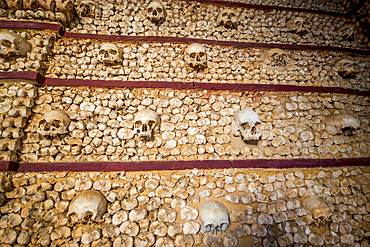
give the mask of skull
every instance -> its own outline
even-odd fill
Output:
[[[20,55],[24,56],[28,51],[30,51],[31,47],[30,43],[25,39],[19,35],[13,32],[9,31],[2,31],[0,34],[0,55],[5,56],[9,56]]]
[[[122,52],[120,48],[113,44],[111,44],[107,43],[102,45],[100,50],[99,53],[98,59],[102,62],[106,64],[110,64],[121,63],[122,61]]]
[[[334,134],[344,134],[345,136],[349,136],[354,135],[356,130],[360,127],[360,123],[359,120],[347,114],[332,114],[326,118],[325,124],[328,131]]]
[[[201,69],[207,67],[207,59],[206,48],[202,45],[197,43],[193,43],[187,47],[185,57],[185,62],[190,66],[196,69]]]
[[[213,200],[209,200],[204,203],[199,209],[199,215],[201,223],[201,229],[203,233],[206,232],[217,232],[221,233],[229,228],[230,223],[229,222],[229,214],[227,208],[221,203],[217,201]]]
[[[245,141],[252,140],[259,140],[259,139],[262,134],[263,129],[262,126],[259,116],[255,111],[247,109],[245,109],[236,113],[233,118],[232,125],[233,132],[235,136],[239,136],[241,135],[243,140]]]
[[[147,13],[150,20],[157,23],[160,23],[164,21],[166,17],[166,13],[165,9],[161,3],[154,1],[149,4],[147,8]]]
[[[37,133],[38,133],[45,136],[56,136],[59,134],[64,134],[68,133],[68,127],[71,121],[68,115],[64,112],[57,110],[53,110],[46,112],[42,117],[39,123]]]
[[[77,10],[77,12],[80,17],[89,17],[94,18],[95,16],[100,17],[101,15],[101,9],[96,2],[89,0],[84,0],[78,5]]]
[[[341,36],[344,40],[353,40],[354,37],[353,37],[356,32],[356,30],[355,25],[349,24],[350,25],[346,25],[338,29],[337,31]]]
[[[98,191],[92,190],[87,190],[89,191],[84,191],[80,193],[74,198],[70,204],[67,216],[68,217],[71,215],[76,214],[78,219],[84,221],[87,216],[92,215],[91,218],[93,220],[99,219],[106,211],[107,201],[102,193]]]
[[[156,112],[153,111],[148,109],[145,109],[135,114],[134,121],[134,133],[138,135],[140,137],[142,137],[147,140],[153,139],[152,138],[154,131],[159,129],[160,119]]]
[[[295,17],[297,18],[293,18],[286,23],[287,28],[291,31],[296,33],[305,32],[305,28],[304,30],[303,25],[305,21],[305,19],[301,17]]]
[[[287,65],[287,55],[283,50],[276,48],[274,49],[270,49],[267,53],[266,51],[265,57],[270,60],[271,65],[278,66],[283,66]]]
[[[345,78],[349,77],[353,77],[355,75],[359,72],[356,65],[355,61],[354,61],[350,59],[342,59],[338,61],[337,61],[334,66],[333,69],[338,72],[341,76]]]
[[[217,18],[217,22],[218,26],[224,26],[228,28],[234,28],[237,26],[238,22],[238,18],[236,12],[232,9],[225,9],[219,14]]]
[[[304,208],[310,212],[313,216],[314,219],[316,219],[318,224],[321,225],[325,223],[329,218],[331,213],[328,207],[320,198],[314,196],[305,200],[303,203]]]

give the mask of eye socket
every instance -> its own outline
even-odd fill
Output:
[[[8,40],[2,40],[1,43],[5,46],[10,48],[12,45],[12,43]]]
[[[117,54],[117,51],[115,50],[110,50],[110,54],[115,55]]]
[[[190,53],[190,55],[188,55],[192,58],[195,58],[196,57],[196,53]]]
[[[155,121],[150,120],[149,122],[148,120],[148,125],[150,129],[155,125]]]
[[[158,13],[162,13],[162,9],[160,8],[158,8],[157,11]]]
[[[202,58],[205,54],[204,52],[200,52],[199,54]]]
[[[222,17],[228,17],[228,12],[227,14],[226,12],[222,14]]]
[[[234,13],[230,13],[229,17],[231,18],[236,16],[236,14]]]
[[[250,129],[250,125],[247,121],[246,123],[242,123],[241,126],[243,130],[247,130]]]
[[[350,68],[351,66],[351,64],[349,63],[344,63],[343,66],[343,68]]]
[[[302,24],[302,22],[298,20],[296,21],[295,22],[296,27],[297,26],[301,26]]]
[[[140,128],[142,126],[142,122],[140,121],[136,121],[135,124],[135,128]]]
[[[151,6],[149,9],[148,7],[148,12],[153,12],[153,8]]]
[[[51,124],[53,127],[60,128],[62,126],[62,122],[58,120],[53,120]]]

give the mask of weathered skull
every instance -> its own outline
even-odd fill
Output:
[[[64,134],[68,133],[68,127],[71,121],[69,117],[65,112],[58,110],[53,110],[46,112],[42,117],[39,123],[37,133],[38,133],[45,136],[56,136],[60,134]]]
[[[259,116],[255,111],[247,109],[245,109],[236,113],[233,118],[232,125],[233,132],[235,136],[239,136],[241,135],[243,140],[245,141],[252,140],[259,140],[259,139],[262,134],[263,129],[262,126]]]
[[[325,119],[326,128],[330,133],[335,134],[344,134],[345,136],[349,136],[354,135],[356,130],[360,127],[360,121],[357,119],[347,114],[333,114],[329,116]]]
[[[147,13],[150,20],[157,23],[160,23],[164,21],[166,17],[166,13],[165,9],[161,3],[156,1],[154,1],[149,4],[147,8]]]
[[[236,12],[232,9],[225,9],[218,15],[217,20],[217,22],[218,26],[224,26],[228,28],[235,28],[238,24],[238,18]]]
[[[134,133],[143,138],[149,140],[151,139],[155,130],[159,129],[160,119],[156,112],[153,111],[148,109],[146,109],[136,113],[134,119]]]
[[[217,201],[211,200],[209,200],[204,203],[199,209],[199,215],[201,223],[201,228],[202,232],[210,232],[212,233],[217,232],[221,233],[229,228],[230,223],[229,222],[229,214],[227,208],[221,203]]]
[[[307,31],[303,28],[304,22],[305,24],[305,19],[301,17],[295,17],[297,18],[293,18],[286,23],[287,28],[291,31],[297,33],[304,32]]]
[[[356,62],[350,59],[348,59],[344,58],[346,59],[341,59],[337,61],[333,67],[333,70],[337,71],[342,77],[352,77],[358,73],[359,72],[357,68]]]
[[[67,217],[73,214],[76,214],[78,219],[84,221],[87,216],[91,216],[91,219],[94,220],[99,219],[106,211],[107,201],[102,193],[98,191],[92,190],[87,190],[89,191],[84,191],[78,194],[72,201],[70,205],[68,210]]]
[[[271,65],[278,66],[283,66],[287,65],[287,55],[283,50],[276,48],[272,49],[270,49],[270,50],[266,52],[265,57],[270,60]]]
[[[91,0],[85,0],[81,1],[77,8],[77,12],[80,17],[92,17],[90,18],[98,17],[98,19],[101,15],[101,9],[96,2],[95,2]]]
[[[9,31],[2,31],[0,34],[0,55],[5,56],[9,56],[20,55],[24,56],[28,51],[30,51],[31,47],[30,43],[25,39],[19,35],[13,32]]]
[[[193,43],[187,47],[185,54],[185,62],[190,66],[196,69],[201,69],[207,67],[207,59],[206,48],[202,45],[197,43]]]
[[[122,52],[120,48],[113,44],[111,44],[107,43],[102,45],[100,50],[99,53],[98,59],[102,62],[106,64],[110,64],[121,63],[122,61]]]
[[[329,218],[331,214],[329,208],[320,198],[313,196],[304,201],[303,204],[304,208],[310,212],[311,212],[312,215],[314,219],[316,219],[318,224],[320,225],[326,222]]]
[[[356,26],[351,24],[347,25],[346,25],[338,29],[337,31],[341,36],[344,40],[352,40],[354,37],[355,32],[356,34]]]

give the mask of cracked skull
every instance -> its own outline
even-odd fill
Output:
[[[95,17],[100,18],[101,14],[101,9],[96,2],[89,0],[83,0],[85,1],[81,1],[77,8],[77,12],[80,17],[89,17],[93,18]]]
[[[210,232],[212,233],[217,232],[221,233],[225,231],[229,228],[230,223],[229,222],[229,214],[227,208],[221,203],[217,201],[211,200],[209,200],[204,203],[199,209],[199,215],[201,223],[201,228],[202,232]]]
[[[155,2],[152,2],[148,5],[147,10],[148,18],[152,21],[158,23],[162,22],[165,20],[166,16],[166,12],[164,6],[159,2],[153,1]]]
[[[305,24],[305,19],[301,17],[295,17],[297,18],[293,18],[286,23],[287,28],[291,31],[297,33],[304,32],[307,31],[303,28],[304,22]]]
[[[354,60],[348,59],[344,58],[346,59],[341,59],[336,62],[333,68],[336,71],[343,77],[352,77],[354,76],[359,72],[356,64]]]
[[[197,43],[193,43],[187,47],[185,54],[185,61],[189,66],[194,68],[197,69],[201,69],[207,67],[207,59],[206,48],[202,45]]]
[[[351,136],[355,134],[356,130],[360,128],[360,121],[357,119],[347,114],[339,113],[341,114],[333,114],[327,117],[325,121],[326,127],[327,130],[331,133],[335,135],[336,134],[342,134],[346,136]]]
[[[151,110],[147,109],[139,112],[135,114],[134,121],[134,133],[138,135],[140,137],[142,137],[149,140],[152,138],[154,131],[158,130],[159,128],[160,119],[156,112],[155,112]]]
[[[259,139],[262,134],[263,129],[262,128],[262,124],[260,120],[259,116],[255,111],[247,109],[245,109],[236,113],[233,118],[232,122],[232,126],[233,132],[235,136],[241,136],[244,141],[253,140],[259,140]]]
[[[283,66],[287,65],[287,55],[283,50],[276,48],[275,49],[271,49],[267,52],[266,53],[265,57],[270,60],[271,65],[278,66]]]
[[[50,111],[45,113],[42,117],[39,123],[37,133],[38,133],[44,136],[56,136],[60,134],[64,134],[68,133],[68,127],[71,121],[68,115],[64,112],[57,110],[52,110]]]
[[[68,210],[67,217],[72,216],[70,215],[76,214],[78,219],[84,221],[87,217],[91,216],[91,220],[96,220],[101,218],[106,211],[107,204],[107,200],[101,192],[93,190],[87,190],[89,191],[84,191],[78,194],[72,201],[70,205]]]
[[[102,45],[100,51],[99,49],[99,54],[98,58],[99,60],[100,61],[106,64],[110,64],[121,63],[122,61],[122,52],[120,48],[113,44],[111,44],[107,43],[109,44],[104,44]]]
[[[314,219],[316,219],[318,224],[321,225],[325,223],[329,218],[331,214],[329,208],[320,198],[314,196],[305,200],[303,203],[304,208],[310,212],[311,212],[312,215]]]
[[[31,50],[31,46],[29,42],[25,39],[19,35],[13,32],[9,31],[2,31],[0,34],[0,55],[5,56],[10,56],[19,55],[24,56],[27,52]]]
[[[236,12],[232,9],[225,9],[219,14],[217,18],[217,22],[218,26],[224,26],[230,28],[235,28],[238,24],[238,18]]]

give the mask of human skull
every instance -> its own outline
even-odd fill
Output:
[[[236,113],[233,118],[232,122],[232,126],[233,132],[235,136],[241,136],[244,141],[253,140],[259,140],[259,139],[262,134],[263,129],[262,126],[259,116],[255,111],[249,109],[245,109]]]
[[[286,23],[287,28],[291,31],[294,32],[298,33],[303,32],[306,30],[303,27],[304,22],[305,24],[305,19],[301,17],[295,17],[297,18],[293,18]]]
[[[325,223],[329,218],[331,214],[329,208],[320,198],[313,196],[304,201],[303,204],[304,208],[310,212],[311,212],[312,215],[314,219],[316,219],[318,224],[321,225]]]
[[[356,26],[352,24],[348,24],[350,25],[346,25],[338,29],[337,31],[344,40],[352,40],[354,37],[355,32],[356,34]]]
[[[101,16],[101,9],[96,2],[95,2],[91,0],[84,0],[82,1],[81,1],[77,8],[77,12],[80,18],[81,17],[90,17],[92,18]]]
[[[325,121],[326,127],[331,133],[336,134],[344,134],[345,136],[349,136],[354,135],[356,130],[359,129],[360,125],[360,121],[357,119],[347,114],[333,114],[327,117]],[[334,129],[331,128],[334,127]]]
[[[37,133],[38,133],[44,136],[56,136],[60,134],[64,134],[68,133],[68,127],[71,121],[69,117],[65,112],[58,110],[53,110],[49,111],[44,114],[39,122]]]
[[[23,56],[29,51],[30,51],[31,47],[30,43],[25,39],[19,35],[13,32],[9,31],[2,31],[0,34],[0,55],[5,56],[10,56],[19,55]]]
[[[159,129],[160,119],[156,112],[153,111],[148,109],[146,109],[136,113],[134,119],[134,133],[138,135],[138,136],[148,140],[152,139],[153,134],[155,130]]]
[[[270,50],[266,52],[265,57],[270,60],[271,65],[278,66],[283,66],[287,65],[287,54],[282,50],[278,48],[273,48],[275,49],[270,49]]]
[[[336,71],[343,77],[352,77],[358,73],[360,71],[358,71],[356,63],[353,60],[344,58],[345,59],[341,59],[336,62],[333,68]]]
[[[217,22],[218,26],[224,26],[230,28],[235,28],[238,24],[238,18],[236,12],[232,9],[225,9],[218,15],[217,20]]]
[[[185,62],[190,66],[196,69],[201,69],[207,67],[207,59],[206,48],[201,44],[197,43],[193,43],[187,47],[185,54]]]
[[[209,200],[204,203],[199,209],[199,215],[201,223],[201,229],[203,233],[206,232],[210,232],[212,233],[217,232],[221,233],[225,231],[229,228],[230,223],[229,222],[229,214],[227,208],[221,203],[217,201],[213,200]]]
[[[147,8],[147,13],[150,20],[157,23],[160,23],[164,21],[166,17],[166,12],[164,7],[160,2],[154,1],[149,4]]]
[[[78,219],[84,221],[87,217],[91,215],[91,219],[94,220],[100,219],[102,215],[106,212],[107,202],[106,198],[104,196],[101,192],[93,190],[87,190],[89,191],[84,191],[80,193],[74,198],[70,204],[67,216],[68,217],[71,215],[76,214]]]
[[[102,62],[106,64],[110,64],[121,63],[122,61],[122,50],[117,46],[116,45],[107,43],[102,45],[100,50],[99,53],[98,59]]]

